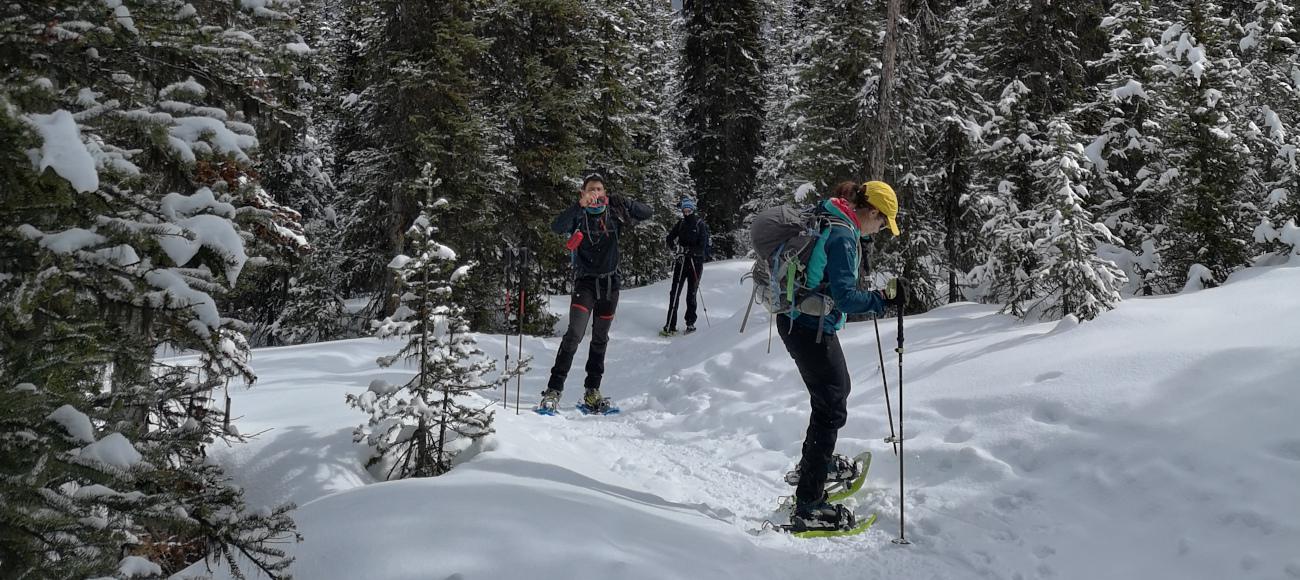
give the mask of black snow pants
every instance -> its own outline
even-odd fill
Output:
[[[587,389],[599,388],[604,372],[604,362],[609,336],[619,297],[619,280],[617,275],[602,277],[586,277],[575,280],[572,296],[568,328],[562,340],[548,384],[548,389],[562,390],[576,352],[585,335],[589,322],[593,329],[586,369],[586,377],[584,385]]]
[[[800,475],[795,497],[802,502],[812,502],[821,498],[827,477],[827,466],[832,459],[839,431],[847,422],[847,400],[851,390],[851,382],[841,346],[835,334],[825,332],[819,344],[817,340],[817,330],[791,321],[786,315],[779,315],[775,324],[786,347],[793,359],[810,395],[811,415],[802,449],[802,457],[799,465]]]
[[[704,257],[691,254],[684,254],[679,256],[674,268],[674,275],[670,291],[669,307],[666,328],[672,330],[677,330],[677,314],[682,290],[686,289],[686,301],[685,322],[688,327],[693,327],[698,319],[697,311],[699,286],[703,270]]]

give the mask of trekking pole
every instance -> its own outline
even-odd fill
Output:
[[[674,295],[676,294],[679,264],[674,260],[672,272],[672,277],[670,281],[670,292],[666,310],[665,323],[661,329],[661,333],[665,335],[674,317],[673,309]]]
[[[904,469],[905,453],[903,449],[904,442],[903,427],[903,364],[904,342],[904,304],[906,304],[905,287],[900,287],[897,291],[905,296],[898,306],[897,320],[898,324],[897,335],[897,346],[899,378],[898,382],[900,403],[899,426],[897,440],[899,447],[899,474],[900,496],[899,510],[900,514],[900,536],[891,541],[896,544],[907,545],[911,543],[905,536],[904,503],[905,499],[904,488]]]
[[[506,374],[509,368],[511,335],[508,320],[512,310],[511,300],[513,296],[513,289],[511,285],[511,275],[513,270],[514,252],[514,247],[507,247],[505,265],[503,272],[503,283],[506,287],[504,312],[507,332],[505,336],[505,354],[502,369],[502,401],[503,408],[508,409],[508,378]]]
[[[894,429],[894,423],[892,419],[892,406],[890,402],[887,381],[887,374],[884,367],[882,343],[879,329],[878,318],[874,318],[873,322],[875,329],[877,341],[880,369],[890,428],[891,436],[885,439],[886,442],[891,442],[895,456],[898,456],[899,452],[898,443],[895,441],[897,436]]]
[[[680,285],[683,280],[682,271],[684,267],[683,254],[677,253],[674,260],[673,276],[670,286],[670,296],[665,324],[662,330],[666,334],[670,326],[675,325],[679,303]]]
[[[517,325],[519,336],[516,382],[516,415],[520,414],[520,406],[523,361],[522,355],[524,338],[523,333],[523,328],[525,312],[526,292],[526,277],[528,261],[530,257],[526,248],[520,248],[520,258],[518,262],[516,277],[519,282],[519,310],[517,318]]]
[[[703,300],[703,293],[700,288],[700,279],[696,268],[692,267],[692,273],[694,281],[694,285],[696,286],[696,297],[705,315],[707,326],[711,327],[711,321],[709,317],[707,307]]]

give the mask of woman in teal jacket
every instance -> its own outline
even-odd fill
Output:
[[[875,291],[860,291],[857,287],[860,262],[859,238],[877,233],[887,226],[895,236],[899,233],[896,222],[898,203],[894,191],[884,182],[872,181],[861,186],[849,181],[836,186],[833,198],[822,202],[818,211],[827,215],[833,224],[825,244],[825,276],[818,291],[833,298],[835,308],[825,316],[796,315],[793,320],[786,314],[778,315],[777,330],[796,365],[810,395],[811,415],[802,450],[795,508],[791,523],[795,531],[834,529],[844,529],[853,525],[851,512],[841,506],[828,503],[824,490],[828,467],[832,463],[838,431],[847,421],[847,399],[852,387],[844,356],[836,334],[850,314],[883,313],[887,305],[896,305],[900,298]]]

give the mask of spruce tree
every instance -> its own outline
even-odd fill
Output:
[[[0,576],[105,577],[129,568],[157,575],[170,574],[201,557],[224,558],[281,579],[291,562],[275,544],[295,537],[287,506],[257,511],[244,503],[242,491],[202,457],[206,444],[241,438],[223,413],[203,403],[218,383],[252,381],[242,323],[221,313],[219,298],[234,287],[249,263],[257,231],[275,231],[281,224],[264,206],[254,167],[260,142],[256,126],[275,113],[272,87],[293,75],[290,20],[282,18],[283,3],[202,5],[202,11],[182,2],[133,3],[72,1],[8,5],[0,36],[6,39],[0,93],[0,185],[7,193],[0,207],[0,290],[8,298],[0,323],[0,421],[4,426],[0,449]],[[204,371],[198,379],[154,360],[159,349],[198,351]]]
[[[1029,274],[1041,263],[1034,242],[1035,236],[1032,210],[1041,200],[1032,168],[1043,148],[1041,141],[1035,138],[1040,132],[1038,124],[1029,119],[1026,107],[1031,90],[1017,79],[1006,86],[999,100],[981,152],[980,177],[976,190],[977,202],[985,221],[982,227],[982,237],[988,248],[983,264],[972,270],[970,282],[975,288],[977,297],[983,301],[1005,303],[1007,311],[1017,316],[1024,316],[1026,302],[1039,294],[1039,288]]]
[[[300,148],[289,160],[293,178],[289,197],[301,211],[304,236],[309,245],[297,254],[285,286],[286,296],[268,330],[276,343],[289,344],[330,340],[357,335],[357,326],[346,306],[346,279],[340,275],[344,270],[347,250],[344,246],[339,209],[349,205],[337,186],[337,163],[340,146],[347,147],[352,141],[340,137],[355,126],[344,127],[344,121],[354,120],[345,113],[348,109],[343,96],[353,90],[342,73],[352,66],[349,56],[357,53],[346,35],[350,28],[347,20],[355,3],[343,3],[339,0],[306,0],[300,11],[304,40],[312,49],[312,65],[304,79],[313,97],[307,104],[308,121]]]
[[[633,93],[644,95],[637,108],[642,122],[635,142],[643,157],[639,200],[655,208],[655,219],[628,232],[632,250],[631,259],[624,271],[628,274],[631,285],[638,286],[654,282],[670,275],[673,258],[664,250],[663,241],[679,215],[678,204],[683,197],[698,195],[688,176],[685,160],[677,146],[682,134],[682,121],[676,106],[681,94],[681,83],[679,77],[682,41],[679,26],[670,5],[652,0],[636,0],[633,16],[642,15],[641,24],[628,23],[634,32],[632,39],[637,55],[635,67],[629,80]]]
[[[1133,273],[1137,278],[1137,291],[1146,296],[1155,292],[1154,283],[1163,274],[1157,249],[1165,244],[1160,233],[1165,231],[1175,191],[1168,184],[1174,173],[1170,171],[1165,157],[1162,124],[1171,112],[1169,99],[1161,84],[1164,73],[1164,59],[1157,50],[1159,35],[1170,26],[1147,1],[1129,0],[1115,3],[1101,26],[1109,35],[1109,51],[1089,65],[1106,76],[1092,91],[1093,99],[1080,107],[1081,116],[1099,127],[1086,148],[1091,161],[1087,183],[1095,199],[1097,215],[1121,241],[1132,262]]]
[[[675,218],[675,207],[680,197],[691,192],[684,174],[680,157],[669,140],[680,132],[670,110],[678,83],[672,77],[677,56],[673,54],[671,21],[666,4],[649,0],[592,0],[586,31],[590,36],[584,46],[590,52],[593,102],[585,114],[583,140],[590,149],[590,164],[601,171],[612,194],[644,202],[656,210],[656,217],[624,233],[620,243],[622,254],[620,270],[626,284],[649,283],[668,274],[672,259],[663,249],[663,241]]]
[[[720,257],[734,257],[742,246],[736,233],[741,223],[740,206],[754,194],[762,136],[763,106],[763,71],[765,63],[760,33],[760,0],[738,0],[731,2],[716,2],[704,0],[684,0],[685,40],[682,64],[683,85],[681,107],[685,118],[681,149],[688,159],[702,214],[715,234],[715,253]]]
[[[395,307],[382,264],[405,245],[405,233],[418,214],[416,185],[422,165],[432,164],[438,179],[430,185],[436,193],[452,200],[441,218],[447,235],[463,241],[462,250],[467,260],[483,266],[472,270],[472,284],[484,291],[465,297],[474,326],[486,327],[497,323],[499,294],[485,290],[501,287],[501,255],[505,242],[499,234],[528,201],[515,194],[514,172],[499,150],[505,139],[485,103],[486,95],[477,70],[488,45],[474,34],[475,3],[459,0],[433,3],[404,0],[384,0],[353,7],[352,28],[362,51],[345,65],[363,67],[363,71],[345,75],[359,86],[348,98],[357,119],[343,124],[342,129],[357,128],[356,144],[347,154],[340,182],[351,201],[342,218],[345,229],[342,245],[349,249],[343,260],[350,279],[349,294],[374,293],[370,313],[389,313]]]
[[[321,95],[317,85],[329,77],[316,47],[320,34],[321,0],[311,0],[279,3],[264,7],[266,19],[254,19],[250,32],[262,42],[273,41],[284,63],[268,77],[257,102],[245,105],[245,111],[255,111],[251,121],[259,137],[258,155],[252,168],[263,191],[254,206],[264,211],[270,227],[254,227],[251,249],[262,258],[241,277],[241,283],[221,300],[222,309],[250,325],[249,340],[254,347],[281,343],[274,329],[276,319],[293,299],[290,289],[302,264],[314,250],[302,222],[319,217],[332,184],[324,170],[323,157],[328,154],[318,136],[317,100]],[[279,19],[296,23],[295,28],[274,24]]]
[[[807,33],[797,37],[796,53],[806,55],[807,60],[798,65],[798,90],[789,106],[792,110],[788,115],[799,119],[794,127],[787,171],[801,191],[826,194],[840,181],[848,179],[863,182],[867,156],[874,136],[873,120],[877,109],[876,86],[878,81],[879,45],[870,23],[881,21],[879,15],[867,9],[865,4],[848,0],[836,0],[814,5],[807,14]]]
[[[965,188],[970,177],[962,166],[951,167],[957,153],[971,150],[971,128],[977,115],[977,83],[963,67],[976,66],[977,58],[961,63],[955,61],[967,49],[961,37],[967,27],[944,26],[943,18],[950,16],[935,14],[929,2],[909,3],[899,15],[893,46],[894,71],[890,90],[880,90],[881,99],[888,93],[890,102],[878,104],[871,119],[872,145],[870,155],[882,155],[877,161],[868,158],[866,178],[880,178],[894,185],[899,194],[903,218],[901,237],[876,236],[880,257],[871,264],[883,276],[900,275],[909,282],[909,309],[920,312],[941,303],[941,292],[957,278],[951,268],[947,280],[941,279],[943,264],[951,260],[956,245],[976,231],[977,223],[958,214],[952,228],[948,227],[947,187]],[[884,60],[889,60],[890,42],[886,39]],[[946,294],[953,295],[956,289],[950,287]],[[937,153],[947,150],[949,157]]]
[[[1058,118],[1049,124],[1048,133],[1051,145],[1036,165],[1039,188],[1050,193],[1035,211],[1041,232],[1038,236],[1038,254],[1044,257],[1030,277],[1038,282],[1042,292],[1035,307],[1042,316],[1073,316],[1082,321],[1090,320],[1115,306],[1121,299],[1119,290],[1127,280],[1122,270],[1111,261],[1098,256],[1098,245],[1118,242],[1105,226],[1094,222],[1083,201],[1089,194],[1083,183],[1085,155],[1067,121]]]
[[[767,56],[767,69],[764,75],[765,96],[762,147],[757,163],[755,196],[742,205],[744,213],[751,214],[773,206],[788,203],[806,203],[813,188],[810,184],[802,190],[800,198],[796,199],[795,194],[800,185],[790,171],[790,164],[794,151],[800,147],[801,132],[796,129],[800,119],[793,105],[802,89],[798,77],[799,52],[795,46],[802,30],[800,21],[795,18],[795,3],[791,0],[769,0],[765,12],[767,16],[763,29],[764,52]]]
[[[367,423],[354,430],[354,440],[366,443],[373,451],[366,467],[379,464],[388,479],[438,476],[450,470],[455,456],[473,442],[491,433],[494,412],[488,409],[492,402],[471,394],[494,386],[483,378],[494,371],[496,364],[477,348],[462,307],[456,297],[468,290],[463,284],[473,266],[456,266],[457,252],[440,243],[439,214],[452,206],[444,197],[427,204],[407,233],[412,255],[399,254],[388,264],[398,277],[395,289],[401,303],[393,314],[376,324],[376,336],[405,338],[406,343],[398,353],[378,359],[384,368],[402,362],[414,362],[416,372],[405,385],[392,385],[376,379],[362,395],[347,394],[347,403],[371,415]],[[503,373],[497,383],[503,384],[527,370],[527,360]],[[431,193],[436,184],[432,165],[427,165],[423,182]]]
[[[1179,194],[1174,200],[1167,246],[1160,250],[1166,265],[1162,286],[1165,291],[1177,291],[1196,278],[1212,286],[1222,283],[1230,273],[1248,263],[1252,229],[1247,206],[1249,151],[1244,142],[1238,95],[1234,83],[1240,72],[1239,62],[1221,43],[1227,29],[1216,4],[1206,0],[1193,0],[1183,19],[1162,35],[1162,50],[1169,76],[1164,89],[1176,103],[1174,109],[1164,122],[1166,155],[1173,173],[1168,185]]]
[[[966,6],[955,6],[937,16],[936,30],[920,38],[914,58],[925,62],[925,72],[917,74],[932,89],[921,95],[916,106],[901,109],[904,115],[916,110],[923,111],[915,120],[903,119],[902,127],[923,126],[925,132],[916,140],[909,139],[909,147],[914,150],[910,158],[918,167],[918,187],[910,188],[914,195],[922,196],[935,230],[942,233],[942,248],[936,247],[932,250],[934,269],[945,271],[940,283],[947,288],[946,297],[948,303],[965,300],[962,286],[964,275],[973,268],[980,247],[979,232],[980,223],[971,193],[976,177],[976,153],[980,148],[983,136],[982,121],[990,116],[990,108],[980,93],[980,80],[985,74],[974,52],[970,9]]]
[[[1072,109],[1082,96],[1086,80],[1085,51],[1075,30],[1089,22],[1091,5],[1031,0],[996,2],[981,0],[971,7],[973,33],[981,57],[980,66],[988,72],[982,94],[997,105],[984,133],[986,146],[981,152],[975,191],[987,218],[984,229],[989,249],[984,265],[972,271],[977,291],[982,300],[1005,301],[1009,311],[1023,316],[1025,302],[1039,295],[1040,288],[1028,274],[1036,270],[1042,261],[1033,242],[1032,210],[1043,202],[1048,193],[1035,187],[1034,163],[1047,145],[1046,122]]]
[[[550,220],[575,202],[581,176],[592,169],[590,145],[582,138],[591,130],[584,126],[591,118],[585,115],[596,92],[584,67],[590,54],[584,46],[585,30],[590,15],[581,0],[496,0],[483,4],[477,35],[491,44],[480,71],[491,97],[491,111],[506,127],[504,154],[519,178],[515,196],[524,204],[499,230],[503,243],[532,250],[543,292],[530,292],[526,320],[526,332],[549,333],[555,318],[543,313],[541,297],[544,292],[567,292],[571,264],[563,248],[563,240],[550,233]],[[615,193],[622,184],[613,184]]]
[[[1093,25],[1095,4],[1064,2],[1050,2],[1039,0],[1011,0],[996,2],[976,0],[972,16],[981,47],[983,66],[990,74],[991,86],[999,91],[1010,79],[1018,79],[1029,89],[1025,109],[1039,122],[1044,122],[1052,116],[1066,111],[1083,96],[1086,80],[1087,49],[1075,31]]]
[[[1295,4],[1276,0],[1263,0],[1255,3],[1242,19],[1244,25],[1237,46],[1243,66],[1243,80],[1234,87],[1241,92],[1249,121],[1258,129],[1245,135],[1250,140],[1251,170],[1257,184],[1252,196],[1255,201],[1255,242],[1266,252],[1290,253],[1297,249],[1294,241],[1288,242],[1281,234],[1287,223],[1300,223],[1300,167],[1296,159],[1300,144],[1300,57],[1296,39],[1300,35]]]

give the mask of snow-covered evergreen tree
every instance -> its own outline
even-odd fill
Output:
[[[677,74],[681,69],[683,39],[681,22],[670,5],[652,0],[638,0],[639,10],[635,13],[647,15],[642,26],[631,24],[634,30],[642,30],[632,37],[638,53],[639,68],[633,79],[633,91],[647,95],[643,102],[646,119],[638,146],[646,149],[647,160],[642,171],[644,185],[640,188],[644,193],[639,200],[651,205],[656,211],[654,220],[630,231],[629,237],[638,249],[629,270],[637,276],[629,281],[635,285],[644,285],[671,275],[672,256],[663,250],[663,240],[680,215],[679,204],[683,197],[699,196],[689,176],[686,160],[677,146],[683,135],[682,117],[676,106],[681,97],[681,80]],[[650,251],[640,251],[645,246]]]
[[[217,300],[239,282],[258,232],[281,232],[282,224],[265,207],[253,167],[260,140],[255,126],[276,113],[270,86],[292,76],[292,29],[279,1],[195,6],[181,2],[132,3],[69,0],[8,5],[1,24],[3,76],[0,88],[0,187],[7,192],[0,204],[0,291],[7,299],[0,322],[1,455],[0,496],[0,576],[86,577],[119,574],[164,575],[203,557],[238,557],[244,568],[284,578],[289,561],[275,544],[295,537],[286,506],[260,511],[245,505],[242,491],[228,482],[218,466],[202,461],[203,447],[218,439],[239,439],[237,429],[201,402],[218,383],[252,381],[240,321],[222,315]],[[160,349],[198,351],[207,370],[202,380],[189,380],[153,359]]]
[[[1028,87],[1025,106],[1035,121],[1044,123],[1051,117],[1069,110],[1082,96],[1086,86],[1085,67],[1087,50],[1076,31],[1093,25],[1095,4],[1072,2],[1051,2],[1039,0],[1009,0],[1003,1],[977,0],[972,5],[972,24],[979,42],[982,65],[989,72],[990,90],[985,96],[993,97],[1014,78]]]
[[[1073,316],[1082,321],[1090,320],[1115,306],[1121,299],[1119,291],[1126,282],[1126,275],[1114,262],[1101,258],[1097,252],[1099,244],[1114,244],[1119,242],[1104,225],[1094,222],[1092,214],[1083,207],[1088,191],[1083,184],[1085,155],[1067,121],[1058,118],[1047,126],[1050,146],[1036,165],[1039,188],[1048,192],[1047,198],[1036,208],[1037,220],[1042,231],[1037,237],[1038,255],[1043,257],[1036,270],[1029,275],[1042,291],[1035,306],[1042,316]]]
[[[1192,277],[1214,286],[1223,282],[1231,272],[1249,263],[1249,248],[1256,222],[1251,221],[1249,192],[1252,179],[1249,169],[1250,152],[1244,140],[1248,129],[1242,118],[1241,101],[1235,82],[1242,75],[1239,62],[1222,42],[1228,29],[1217,4],[1208,0],[1193,0],[1181,20],[1162,35],[1160,48],[1170,75],[1162,88],[1175,103],[1171,115],[1163,122],[1165,151],[1171,173],[1169,185],[1178,194],[1173,203],[1168,242],[1160,251],[1166,265],[1162,286],[1165,291],[1180,291]]]
[[[880,41],[872,24],[882,21],[880,11],[868,9],[866,4],[849,0],[835,0],[813,5],[806,15],[806,32],[797,36],[794,51],[807,59],[797,65],[798,91],[794,94],[787,117],[795,118],[786,169],[798,192],[826,195],[840,181],[848,179],[862,181],[874,133],[873,123],[878,107],[876,93],[879,73]]]
[[[656,217],[635,228],[625,231],[620,242],[623,258],[619,269],[626,284],[646,284],[668,275],[672,260],[662,243],[675,220],[677,200],[691,192],[680,155],[670,140],[681,134],[678,122],[671,110],[679,85],[674,74],[679,55],[675,53],[670,6],[650,0],[589,0],[592,4],[586,30],[590,37],[584,48],[590,51],[594,98],[581,126],[584,143],[591,148],[590,158],[591,167],[602,169],[610,193],[644,202],[656,210]]]
[[[996,105],[994,115],[985,128],[985,150],[981,152],[975,191],[981,207],[986,212],[985,240],[991,247],[984,265],[973,271],[976,294],[984,300],[1006,302],[1009,310],[1021,316],[1025,302],[1040,294],[1029,274],[1042,262],[1032,241],[1032,209],[1042,203],[1048,192],[1037,189],[1034,165],[1047,145],[1046,122],[1072,109],[1084,94],[1086,49],[1076,30],[1088,26],[1094,6],[1076,3],[1023,0],[996,2],[981,0],[972,5],[971,23],[982,68],[988,72],[983,95]]]
[[[565,292],[572,272],[560,239],[549,232],[550,221],[575,201],[580,179],[592,171],[601,173],[611,194],[636,199],[656,208],[656,217],[641,228],[629,230],[621,243],[624,284],[646,283],[666,273],[668,264],[661,242],[671,222],[675,200],[691,190],[685,179],[682,157],[670,144],[681,128],[671,103],[680,85],[675,76],[674,29],[668,4],[651,1],[574,0],[528,3],[497,0],[481,4],[478,35],[491,43],[482,70],[493,115],[502,120],[507,134],[503,151],[518,175],[518,198],[528,199],[529,211],[514,213],[499,231],[507,243],[529,249],[536,258],[537,276],[545,290]],[[530,332],[550,332],[550,318],[530,293],[526,326]]]
[[[1092,92],[1093,100],[1080,106],[1080,117],[1092,118],[1099,128],[1086,149],[1091,161],[1087,183],[1096,201],[1097,215],[1122,241],[1138,281],[1137,291],[1148,296],[1154,292],[1153,284],[1162,273],[1157,248],[1164,245],[1159,233],[1166,231],[1174,192],[1168,182],[1175,174],[1169,171],[1164,155],[1162,122],[1170,113],[1168,97],[1160,86],[1165,74],[1164,59],[1158,52],[1159,36],[1170,26],[1149,3],[1138,0],[1125,0],[1114,4],[1101,26],[1109,35],[1110,51],[1089,65],[1106,76]]]
[[[703,0],[684,0],[682,7],[685,20],[685,39],[682,66],[683,85],[681,105],[684,121],[684,130],[681,149],[690,162],[690,172],[698,195],[701,213],[714,233],[714,251],[720,257],[732,257],[743,245],[739,229],[742,219],[740,206],[753,195],[761,148],[764,94],[763,72],[765,61],[760,34],[762,19],[759,0],[736,0],[728,3]]]
[[[259,155],[253,168],[265,193],[257,204],[278,227],[274,229],[254,228],[251,249],[263,258],[244,275],[235,291],[225,296],[221,303],[223,310],[251,325],[249,337],[253,347],[280,343],[276,330],[280,312],[296,299],[289,289],[301,276],[299,272],[309,255],[319,250],[306,235],[303,221],[318,219],[332,194],[333,184],[325,170],[324,159],[328,154],[327,143],[319,138],[323,124],[318,106],[328,75],[328,61],[319,57],[318,43],[327,29],[322,25],[323,0],[297,0],[264,7],[274,19],[294,21],[298,26],[283,31],[274,25],[255,27],[250,32],[260,38],[269,34],[280,47],[286,62],[269,75],[264,91],[256,105],[257,115],[251,120],[259,135]]]
[[[763,29],[764,52],[767,56],[767,69],[764,74],[765,97],[762,148],[757,161],[756,188],[754,197],[742,205],[745,214],[752,214],[772,206],[789,203],[808,203],[817,193],[811,184],[800,190],[800,184],[790,170],[790,162],[802,136],[799,127],[802,121],[793,105],[797,100],[801,90],[798,71],[801,60],[796,41],[803,30],[801,21],[795,16],[797,2],[793,0],[768,0],[765,8],[766,20]]]
[[[1234,87],[1242,93],[1247,116],[1256,129],[1249,132],[1252,172],[1258,184],[1253,196],[1256,206],[1255,240],[1265,251],[1287,253],[1299,250],[1294,242],[1285,240],[1281,234],[1286,225],[1300,223],[1300,167],[1297,163],[1297,151],[1300,147],[1300,50],[1296,47],[1300,33],[1296,4],[1277,0],[1262,0],[1254,3],[1251,11],[1245,15],[1243,31],[1237,45],[1243,65],[1243,79]]]
[[[921,199],[913,207],[924,207],[932,217],[929,226],[942,234],[942,248],[933,248],[935,275],[946,289],[947,302],[965,300],[962,288],[962,277],[974,267],[981,244],[979,238],[980,223],[971,193],[976,177],[976,153],[980,150],[983,136],[982,122],[991,116],[990,108],[980,93],[980,80],[985,74],[974,51],[970,6],[960,5],[936,16],[936,29],[920,38],[915,58],[925,63],[924,74],[918,74],[930,88],[921,95],[916,106],[902,109],[900,113],[905,116],[900,125],[906,127],[920,125],[926,129],[921,142],[909,144],[915,151],[911,156],[917,168],[917,186],[909,190]],[[906,115],[918,115],[916,120],[906,119]]]
[[[591,53],[584,45],[590,16],[581,0],[521,3],[510,0],[493,0],[482,4],[478,24],[478,36],[491,44],[481,69],[493,116],[501,120],[505,128],[504,153],[517,175],[518,185],[510,199],[526,203],[498,230],[503,242],[533,251],[542,288],[548,292],[566,292],[571,266],[563,248],[563,240],[550,233],[550,220],[576,201],[578,181],[591,168],[591,151],[582,137],[590,131],[586,114],[597,94],[590,75]],[[544,313],[540,292],[530,293],[525,326],[528,332],[550,333],[554,318]]]
[[[286,298],[267,331],[279,342],[285,344],[299,344],[337,339],[350,334],[352,327],[337,273],[342,270],[343,262],[336,229],[330,230],[332,222],[324,218],[308,222],[306,236],[318,242],[316,249],[297,264],[297,269],[287,281]]]
[[[388,479],[438,476],[451,469],[453,459],[471,443],[491,433],[494,412],[488,409],[490,402],[472,393],[494,386],[484,378],[495,370],[496,364],[477,348],[454,286],[468,276],[471,265],[456,266],[457,252],[440,243],[439,215],[451,205],[442,197],[426,205],[406,235],[411,247],[411,255],[399,254],[387,266],[396,273],[400,304],[393,314],[376,324],[376,335],[381,338],[397,337],[407,341],[398,353],[378,360],[384,368],[402,362],[414,362],[416,372],[405,385],[392,385],[376,379],[362,395],[347,395],[347,403],[371,415],[367,423],[354,430],[355,441],[364,442],[373,450],[367,466],[379,464]],[[525,360],[514,369],[506,369],[498,380],[503,384],[528,369]],[[422,181],[432,193],[437,182],[429,165]]]
[[[389,297],[383,263],[405,245],[405,234],[419,212],[416,185],[423,165],[432,162],[439,179],[433,186],[438,194],[452,200],[442,218],[446,234],[460,241],[466,259],[485,266],[473,269],[474,285],[483,291],[464,297],[474,324],[481,326],[494,324],[500,295],[487,289],[500,287],[500,257],[507,240],[501,235],[508,221],[516,219],[522,199],[514,193],[514,171],[498,151],[507,140],[484,103],[486,95],[476,70],[487,44],[474,34],[475,4],[461,0],[433,3],[404,0],[383,0],[351,7],[353,29],[361,54],[345,64],[363,69],[343,75],[358,85],[346,98],[357,119],[340,128],[358,127],[339,181],[351,202],[341,219],[346,229],[342,244],[349,249],[344,261],[350,280],[350,294],[375,293],[371,313],[387,313],[397,306]]]
[[[986,216],[982,229],[982,238],[988,249],[984,263],[972,270],[969,282],[975,289],[976,295],[982,301],[1006,303],[1008,311],[1018,316],[1025,315],[1025,302],[1040,294],[1030,274],[1040,263],[1035,241],[1033,208],[1042,200],[1037,189],[1033,167],[1044,147],[1039,138],[1038,124],[1029,119],[1026,104],[1030,89],[1017,79],[1006,86],[997,105],[995,114],[985,131],[986,146],[980,153],[980,178],[976,187],[977,203],[982,215]]]
[[[349,55],[356,53],[346,34],[350,29],[345,23],[350,11],[340,0],[304,0],[299,17],[305,42],[311,49],[311,66],[305,68],[304,88],[313,98],[304,106],[307,122],[299,147],[285,158],[285,172],[289,177],[288,197],[301,212],[303,233],[309,246],[296,254],[284,285],[285,298],[275,310],[277,315],[266,330],[277,343],[294,344],[335,339],[358,334],[358,325],[345,306],[347,282],[343,275],[347,254],[338,208],[349,206],[336,185],[336,162],[341,135],[355,128],[343,126],[347,106],[339,92],[352,90],[341,76]]]
[[[966,67],[978,67],[978,58],[960,64],[954,60],[970,48],[964,43],[967,26],[943,22],[950,14],[936,14],[931,2],[908,3],[897,24],[892,87],[888,115],[880,105],[872,118],[872,141],[883,135],[885,144],[872,146],[884,155],[878,164],[868,159],[868,171],[877,172],[899,192],[904,228],[899,239],[882,234],[875,237],[879,251],[871,266],[885,277],[899,275],[909,282],[909,309],[926,310],[941,303],[942,288],[956,279],[954,269],[946,281],[942,279],[943,264],[952,260],[947,236],[970,241],[978,222],[957,215],[949,228],[949,188],[966,188],[969,177],[954,156],[972,153],[972,128],[979,116],[978,84]],[[947,174],[950,168],[957,173],[952,180]]]

